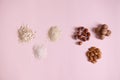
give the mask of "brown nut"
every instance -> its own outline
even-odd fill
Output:
[[[73,35],[73,39],[76,39],[74,40],[78,39],[78,35]]]
[[[85,39],[87,38],[83,37],[80,39],[84,42],[87,40]]]
[[[106,35],[107,33],[107,29],[102,29],[101,31],[101,35]]]
[[[95,61],[96,63],[97,59],[94,55],[93,60],[94,61]]]
[[[97,61],[98,58],[96,54],[94,57],[94,59],[96,59]]]
[[[97,56],[99,60],[101,58],[101,54],[99,54]]]
[[[87,37],[86,40],[89,40],[91,38]]]
[[[96,53],[95,51],[95,55],[98,55],[97,51]]]
[[[77,26],[76,31],[81,32],[84,30],[84,27],[78,27]]]
[[[100,35],[100,39],[103,40],[105,37],[105,35]]]
[[[82,36],[80,35],[78,35],[78,39],[81,40]]]
[[[97,33],[98,34],[101,29],[101,26],[97,26],[99,27],[95,28],[95,33]]]
[[[90,56],[89,52],[86,52],[86,56],[89,57]]]
[[[78,31],[77,31],[73,34],[78,35],[81,33]]]
[[[88,58],[92,61],[93,61],[93,57],[91,56]]]
[[[107,24],[103,24],[102,27],[102,29],[108,29],[108,25]]]
[[[90,32],[88,32],[86,33],[88,37],[91,35]]]
[[[90,61],[94,64],[98,61]]]
[[[79,45],[82,45],[82,42],[80,41],[76,43]]]
[[[86,27],[83,32],[87,33],[88,31],[88,29]]]
[[[87,33],[86,32],[82,32],[82,34],[80,35],[87,36]]]
[[[110,30],[107,30],[107,32],[106,36],[110,36],[111,32]]]
[[[77,31],[80,31],[81,29],[81,27],[76,28]]]
[[[96,47],[92,47],[87,50],[92,51],[95,49],[95,48]]]
[[[91,55],[92,56],[96,55],[92,52]]]

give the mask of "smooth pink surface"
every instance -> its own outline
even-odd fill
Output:
[[[117,21],[120,21],[120,0],[0,0],[0,80],[120,80],[120,51],[119,53],[120,45],[120,23]],[[74,26],[79,26],[82,25],[88,27],[91,33],[92,33],[90,41],[86,42],[81,46],[74,45],[76,41],[70,38],[74,30]],[[35,32],[36,30],[36,38],[30,42],[28,43],[20,43],[18,40],[17,31],[19,27],[24,24],[28,24]],[[100,23],[104,23],[108,24],[110,29],[112,30],[112,34],[111,36],[106,38],[102,41],[95,38],[95,36],[91,30],[94,27]],[[101,49],[102,53],[102,59],[98,60],[99,61],[95,64],[88,62],[85,53],[89,47],[94,46],[95,46]],[[48,52],[48,57],[44,60],[39,60],[34,57],[32,48],[34,44],[44,44],[47,46]],[[47,32],[50,27],[50,26],[54,26],[55,25],[59,26],[62,32],[60,40],[54,43],[50,42],[47,37]]]

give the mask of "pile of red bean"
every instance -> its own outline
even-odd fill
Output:
[[[76,41],[77,39],[80,40],[76,43],[79,45],[82,45],[82,43],[89,40],[90,39],[90,35],[91,35],[87,28],[83,27],[77,27],[76,29],[75,27],[75,32],[73,36],[73,37]]]

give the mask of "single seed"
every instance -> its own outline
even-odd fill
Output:
[[[103,35],[107,34],[107,29],[102,29],[101,31],[101,35]]]
[[[82,42],[80,41],[76,43],[79,45],[82,45]]]
[[[105,35],[100,35],[100,39],[103,40],[105,37]]]
[[[107,32],[106,36],[110,36],[111,32],[110,30],[107,30]]]

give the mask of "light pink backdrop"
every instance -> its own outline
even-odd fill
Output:
[[[120,21],[120,0],[0,0],[0,80],[120,80],[120,51],[119,53],[120,47],[120,23],[117,21]],[[90,41],[85,43],[81,46],[79,46],[75,45],[75,41],[71,38],[71,36],[73,32],[74,26],[79,26],[82,25],[88,27],[91,33],[92,33]],[[24,24],[28,24],[33,30],[37,32],[36,34],[36,38],[30,42],[22,44],[23,43],[18,42],[17,31],[18,28]],[[102,41],[95,38],[95,36],[91,30],[93,26],[94,27],[100,23],[104,23],[108,24],[110,29],[112,30],[112,35],[108,38]],[[87,60],[85,53],[89,47],[94,46],[95,46],[101,49],[103,54],[102,55],[102,59],[99,60],[97,64],[92,64],[89,62]],[[48,50],[48,55],[47,59],[43,60],[39,60],[34,57],[33,53],[32,48],[34,44],[44,44],[47,46]],[[62,33],[60,40],[54,43],[50,42],[47,37],[47,32],[50,26],[53,26],[56,25],[61,29]]]

